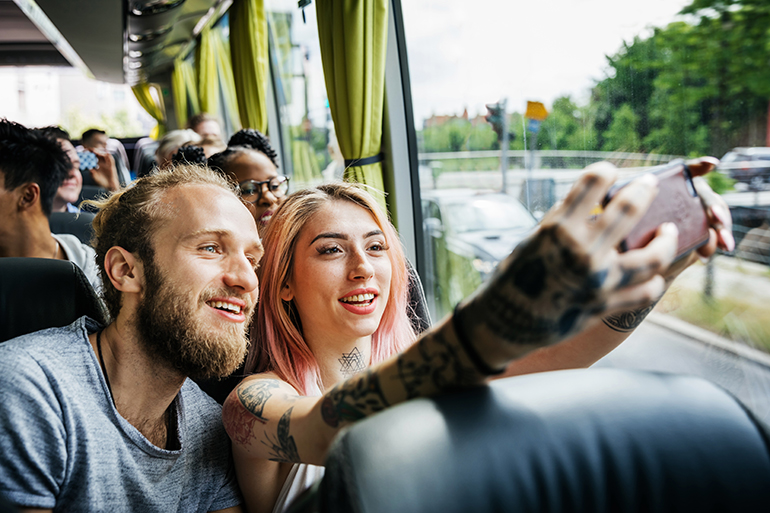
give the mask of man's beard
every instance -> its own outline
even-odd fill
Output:
[[[247,331],[254,308],[250,296],[225,289],[204,291],[201,298],[191,297],[163,277],[154,262],[145,265],[145,290],[137,309],[135,322],[142,345],[151,357],[162,360],[185,376],[195,379],[204,379],[228,376],[237,369],[244,359],[248,345]],[[201,319],[196,315],[199,300],[205,301],[215,297],[236,297],[246,302],[246,321],[241,325],[227,322],[226,327],[219,329],[204,326]]]

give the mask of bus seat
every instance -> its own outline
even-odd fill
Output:
[[[428,399],[413,400],[360,421],[338,435],[328,455],[325,476],[293,503],[289,511],[384,513],[537,512],[590,512],[767,511],[770,504],[770,459],[766,429],[728,392],[701,378],[614,369],[585,369],[536,374],[500,380],[487,386]]]
[[[75,213],[71,212],[53,212],[49,218],[49,224],[51,232],[57,234],[63,233],[77,236],[80,241],[85,244],[90,244],[91,238],[93,234],[92,222],[95,215],[94,213],[86,212]]]
[[[105,325],[108,317],[104,306],[79,267],[68,261],[37,258],[22,258],[8,257],[0,259],[0,342],[25,334],[52,327],[66,326],[82,316],[86,315]]]
[[[87,200],[101,198],[105,197],[109,195],[109,191],[102,187],[94,185],[83,185],[78,203],[78,204],[83,211],[89,212],[93,212],[94,208],[87,205],[80,205],[82,201]]]

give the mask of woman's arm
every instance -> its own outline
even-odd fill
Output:
[[[662,294],[665,282],[659,273],[668,268],[676,250],[677,228],[665,224],[657,238],[645,248],[620,254],[614,249],[640,218],[656,194],[657,180],[649,177],[635,181],[615,197],[599,220],[589,221],[590,213],[615,179],[616,170],[607,164],[590,166],[562,204],[548,214],[534,235],[520,245],[499,267],[492,279],[458,307],[456,314],[441,323],[405,352],[339,384],[319,398],[300,398],[292,388],[278,379],[260,376],[244,381],[226,400],[223,411],[226,428],[234,442],[235,451],[245,457],[286,462],[323,463],[330,442],[342,427],[373,413],[412,398],[432,395],[445,390],[483,383],[489,373],[504,369],[510,362],[534,350],[560,342],[599,322],[608,314],[643,307]]]
[[[599,323],[560,343],[539,349],[511,362],[504,373],[494,377],[499,378],[538,372],[575,368],[584,368],[592,365],[617,347],[630,336],[654,308],[655,303],[636,309],[607,316]],[[727,251],[733,251],[735,244],[732,234],[732,221],[728,207],[724,200],[711,189],[702,177],[716,167],[718,161],[710,157],[703,157],[687,162],[688,168],[694,178],[694,183],[709,220],[709,241],[685,258],[672,265],[663,275],[666,291],[679,274],[700,258],[710,258],[718,248]]]

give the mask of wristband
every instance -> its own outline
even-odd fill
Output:
[[[480,355],[467,338],[459,316],[460,311],[458,303],[455,307],[452,317],[452,323],[457,339],[478,372],[484,375],[497,375],[503,373],[507,367],[497,370],[491,368],[488,364],[484,362]]]

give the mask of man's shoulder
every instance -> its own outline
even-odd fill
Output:
[[[56,367],[65,367],[67,356],[76,354],[80,355],[85,354],[88,347],[87,333],[99,325],[86,317],[81,317],[68,326],[50,328],[30,333],[11,339],[0,344],[0,366],[12,369],[18,369],[18,366],[23,364],[39,366],[49,363]]]

